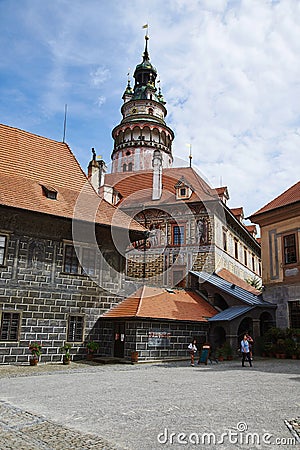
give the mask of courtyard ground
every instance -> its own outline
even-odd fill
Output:
[[[72,362],[70,366],[59,364],[40,364],[36,367],[24,366],[0,366],[0,449],[35,450],[104,449],[108,450],[117,449],[146,450],[183,448],[188,449],[295,449],[300,447],[299,419],[300,415],[300,360],[255,359],[253,368],[242,368],[239,360],[190,367],[187,361],[121,365],[101,365],[85,362]]]

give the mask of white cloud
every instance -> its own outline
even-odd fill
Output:
[[[104,67],[100,66],[97,69],[92,71],[90,75],[91,76],[91,80],[93,85],[98,87],[102,84],[110,77],[110,73],[108,69]]]
[[[99,96],[97,100],[97,106],[100,107],[105,103],[106,99],[104,96]]]

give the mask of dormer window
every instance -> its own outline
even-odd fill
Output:
[[[193,188],[192,187],[184,178],[185,177],[181,177],[181,178],[175,186],[176,194],[176,199],[178,200],[185,199],[189,199],[191,196],[193,192]]]
[[[53,188],[48,186],[42,185],[42,189],[45,196],[50,199],[52,200],[56,200],[57,198],[57,193],[56,189]]]

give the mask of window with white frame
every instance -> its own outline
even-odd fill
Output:
[[[6,250],[7,244],[7,236],[5,235],[0,235],[0,265],[4,265],[5,261]]]
[[[175,245],[179,245],[184,244],[185,240],[185,226],[183,225],[173,225],[172,228],[172,244]]]
[[[247,248],[245,246],[244,249],[244,265],[247,266],[248,262],[247,252]]]
[[[234,253],[235,259],[238,259],[239,257],[239,253],[238,242],[235,238],[234,243]]]
[[[68,319],[67,334],[67,341],[70,342],[82,342],[83,340],[84,324],[84,316],[82,315],[69,315]]]
[[[21,320],[21,314],[20,312],[12,311],[2,311],[2,313],[0,313],[1,320],[0,327],[0,341],[18,341],[19,337],[19,332]]]

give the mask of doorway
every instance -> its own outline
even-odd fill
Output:
[[[114,349],[113,356],[116,357],[120,358],[124,358],[125,340],[125,323],[123,322],[116,322],[114,326]]]

